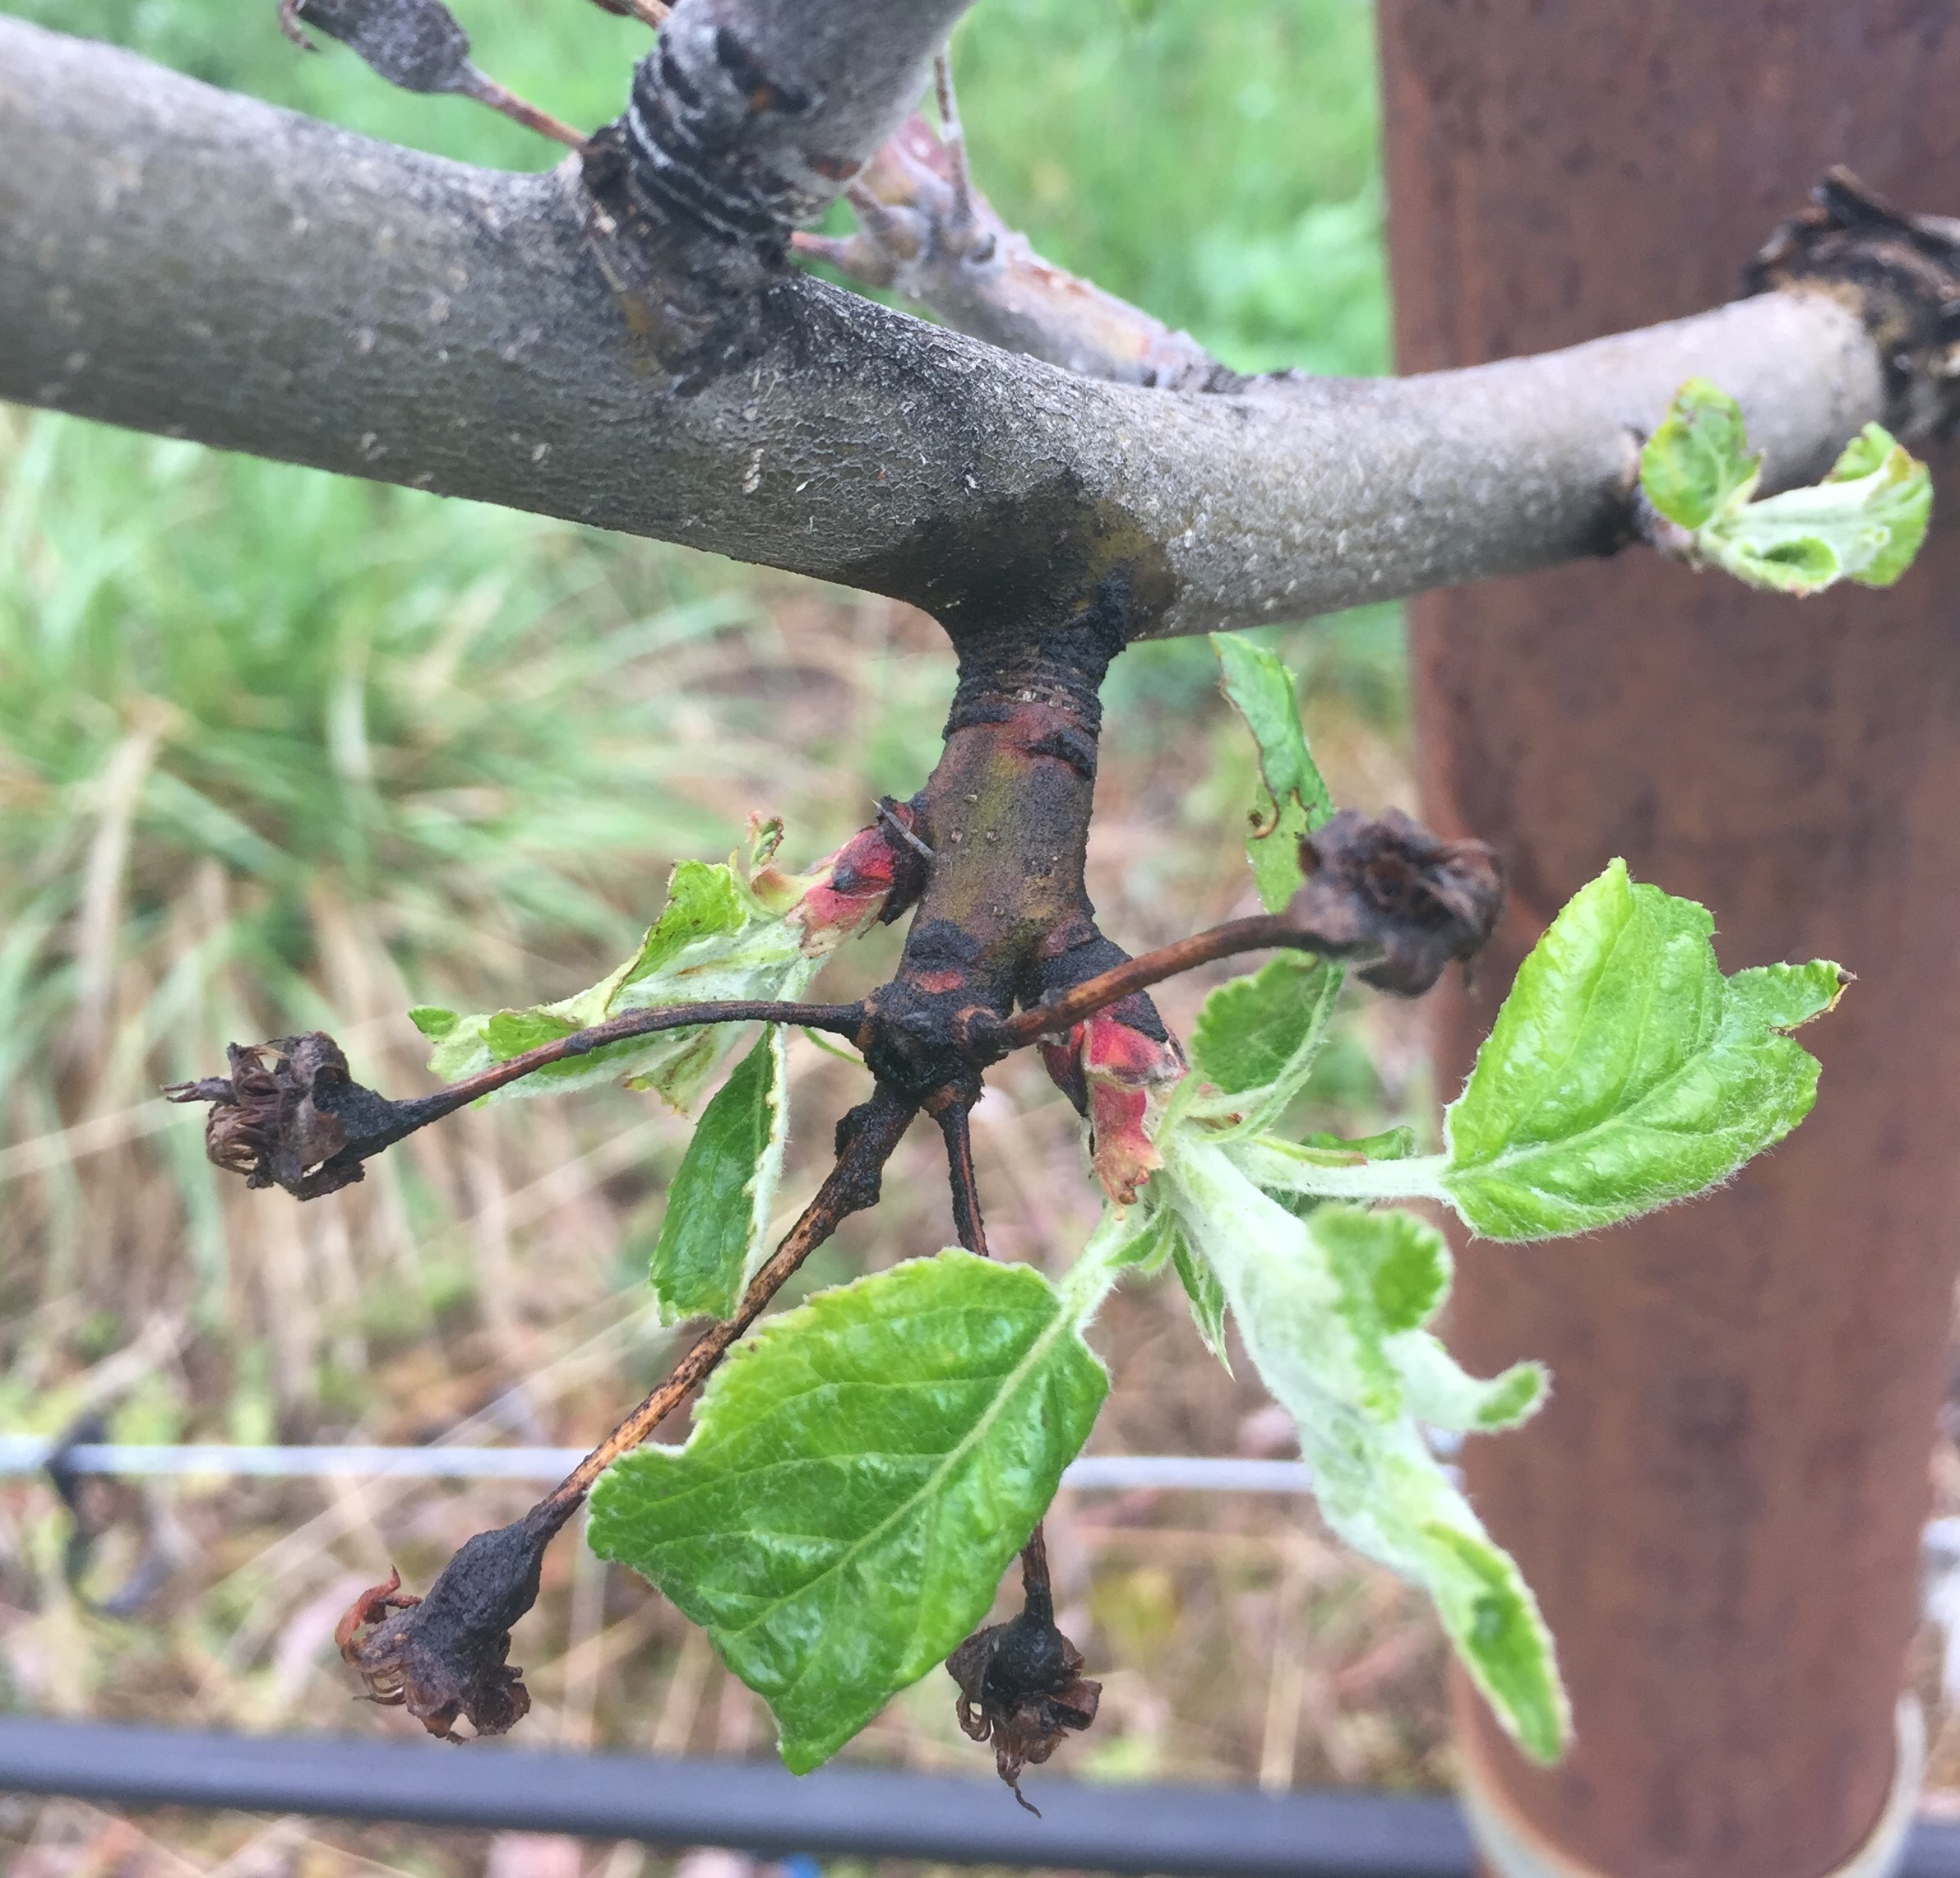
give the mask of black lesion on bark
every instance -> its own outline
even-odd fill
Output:
[[[1122,641],[1139,637],[1175,601],[1177,586],[1165,550],[1139,520],[1117,503],[1088,493],[1077,474],[1065,469],[1026,494],[978,507],[921,515],[906,539],[894,548],[841,566],[833,577],[844,585],[901,599],[933,614],[961,650],[992,636],[1035,642],[1068,631],[1084,613],[1106,614],[1119,583]]]
[[[1848,298],[1870,331],[1885,369],[1893,428],[1907,436],[1951,434],[1960,419],[1960,220],[1896,210],[1845,168],[1837,167],[1815,187],[1810,204],[1778,227],[1745,271],[1746,292],[1806,288]]]

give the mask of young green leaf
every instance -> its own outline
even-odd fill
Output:
[[[782,1031],[772,1025],[705,1109],[669,1190],[666,1213],[651,1260],[651,1280],[661,1321],[670,1325],[698,1315],[727,1320],[734,1314],[749,1279],[767,1251],[766,1234],[781,1168],[787,1130],[787,1059]]]
[[[1246,848],[1263,904],[1269,913],[1283,908],[1302,883],[1298,853],[1300,837],[1327,821],[1333,813],[1331,798],[1311,756],[1299,715],[1297,692],[1291,675],[1276,655],[1232,634],[1213,634],[1211,641],[1221,664],[1223,692],[1246,722],[1257,745],[1262,782]]]
[[[1194,1251],[1182,1232],[1172,1227],[1172,1257],[1177,1276],[1186,1293],[1192,1320],[1203,1343],[1230,1375],[1232,1369],[1226,1331],[1226,1298],[1221,1283],[1211,1266]]]
[[[633,955],[598,984],[568,999],[531,1009],[462,1016],[423,1010],[416,1021],[437,1043],[428,1066],[446,1080],[459,1080],[542,1043],[636,1009],[723,999],[796,997],[821,964],[807,949],[805,928],[793,918],[765,912],[747,896],[730,866],[684,860],[672,870],[666,905]],[[506,1098],[557,1093],[627,1077],[634,1087],[655,1089],[683,1111],[691,1105],[738,1035],[733,1027],[673,1030],[626,1041],[545,1068],[497,1093]]]
[[[1802,595],[1814,593],[1846,577],[1871,587],[1891,585],[1913,560],[1927,529],[1932,499],[1930,474],[1877,424],[1869,424],[1845,449],[1823,483],[1755,501],[1761,458],[1747,453],[1740,406],[1706,380],[1694,379],[1684,385],[1641,456],[1641,488],[1658,514],[1688,533],[1678,552],[1694,564],[1717,566],[1751,585]]]
[[[1844,577],[1871,587],[1893,585],[1915,557],[1929,525],[1932,500],[1930,472],[1874,423],[1848,446],[1824,483],[1748,503],[1704,530],[1701,544],[1708,559],[1753,585],[1801,595],[1819,591]]]
[[[1324,1205],[1302,1219],[1262,1192],[1197,1126],[1166,1131],[1163,1179],[1192,1247],[1214,1271],[1263,1381],[1295,1418],[1324,1515],[1347,1542],[1426,1588],[1472,1679],[1526,1752],[1543,1761],[1557,1758],[1569,1737],[1569,1716],[1550,1638],[1529,1590],[1430,1452],[1417,1422],[1446,1427],[1499,1427],[1529,1412],[1543,1392],[1542,1372],[1523,1365],[1486,1383],[1464,1374],[1421,1325],[1446,1294],[1450,1260],[1440,1236],[1412,1216]]]
[[[1655,509],[1667,519],[1690,530],[1699,530],[1740,498],[1746,502],[1759,478],[1761,456],[1748,455],[1742,413],[1735,400],[1708,380],[1697,377],[1685,382],[1674,397],[1666,416],[1641,451],[1641,485]]]
[[[1191,1061],[1197,1071],[1227,1094],[1271,1089],[1282,1090],[1281,1107],[1299,1092],[1323,1043],[1343,979],[1341,969],[1324,960],[1283,951],[1255,972],[1231,979],[1209,994],[1190,1034]]]
[[[1717,1184],[1796,1126],[1814,1102],[1819,1064],[1783,1034],[1833,1006],[1846,979],[1828,961],[1754,969],[1724,978],[1710,941],[1713,922],[1702,906],[1632,881],[1618,859],[1565,906],[1522,967],[1463,1094],[1447,1112],[1444,1192],[1477,1231],[1493,1238],[1521,1240],[1580,1232],[1629,1217]]]
[[[1052,1499],[1063,1469],[1087,1438],[1108,1381],[1079,1332],[1088,1304],[1029,1270],[949,1251],[821,1294],[739,1344],[707,1386],[686,1445],[630,1453],[601,1480],[593,1496],[593,1547],[640,1571],[708,1632],[727,1665],[775,1710],[784,1760],[798,1773],[815,1767],[866,1723],[890,1695],[940,1663],[985,1617],[1001,1575]]]

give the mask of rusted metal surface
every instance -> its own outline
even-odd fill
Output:
[[[1465,1251],[1454,1340],[1473,1368],[1542,1356],[1558,1379],[1550,1408],[1523,1433],[1468,1448],[1473,1496],[1538,1590],[1560,1641],[1576,1709],[1578,1747],[1556,1771],[1528,1769],[1468,1698],[1462,1722],[1505,1797],[1556,1847],[1615,1878],[1817,1878],[1871,1829],[1887,1790],[1934,1417],[1943,1385],[1960,1211],[1960,533],[1947,521],[1898,589],[1785,603],[1640,555],[1425,598],[1412,610],[1426,818],[1495,844],[1509,868],[1514,900],[1472,995],[1452,997],[1438,1020],[1444,1086],[1456,1087],[1521,955],[1565,898],[1617,853],[1642,877],[1713,907],[1724,964],[1830,955],[1860,977],[1836,1015],[1805,1038],[1825,1064],[1819,1111],[1791,1141],[1716,1197],[1581,1242]],[[1639,9],[1537,0],[1381,0],[1393,249],[1403,369],[1472,363],[1690,312],[1734,291],[1743,262],[1834,161],[1914,207],[1960,212],[1960,10],[1936,0],[1787,0],[1772,9],[1667,0]],[[1948,517],[1960,496],[1960,452],[1930,451]]]

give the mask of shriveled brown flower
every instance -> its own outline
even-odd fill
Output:
[[[1285,910],[1286,920],[1333,951],[1379,951],[1382,956],[1358,974],[1369,984],[1408,997],[1428,991],[1451,961],[1471,960],[1487,942],[1503,905],[1503,874],[1494,851],[1481,841],[1440,840],[1407,816],[1392,809],[1377,821],[1347,809],[1301,840],[1301,862],[1307,880]]]
[[[317,1031],[249,1046],[227,1045],[230,1075],[166,1086],[164,1094],[173,1103],[210,1103],[206,1128],[206,1155],[215,1164],[243,1175],[251,1188],[279,1186],[303,1201],[332,1192],[363,1178],[363,1160],[413,1131],[441,1098],[395,1103],[352,1080],[344,1055],[332,1038]]]
[[[960,1644],[945,1665],[959,1688],[956,1712],[962,1731],[976,1742],[993,1742],[998,1773],[1024,1810],[1039,1813],[1019,1791],[1023,1768],[1047,1761],[1066,1732],[1086,1730],[1096,1718],[1102,1685],[1080,1675],[1085,1660],[1074,1644],[1056,1627],[1043,1533],[1038,1524],[1022,1554],[1024,1609],[1014,1619],[982,1629]]]
[[[340,1621],[335,1637],[344,1660],[360,1675],[371,1700],[385,1705],[404,1706],[434,1736],[450,1742],[466,1739],[455,1731],[459,1719],[469,1722],[477,1737],[504,1734],[528,1712],[531,1701],[520,1668],[506,1663],[511,1629],[537,1599],[543,1551],[561,1523],[528,1516],[510,1526],[474,1536],[456,1552],[423,1599],[400,1592],[399,1573],[363,1594]]]

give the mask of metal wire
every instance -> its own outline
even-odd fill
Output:
[[[65,1450],[62,1463],[74,1472],[130,1476],[502,1479],[550,1483],[562,1478],[585,1455],[580,1448],[539,1447],[330,1446],[256,1446],[215,1444],[81,1444]],[[1062,1477],[1063,1487],[1095,1491],[1164,1490],[1292,1494],[1311,1491],[1311,1469],[1298,1461],[1173,1455],[1084,1457],[1070,1464]],[[0,1475],[30,1475],[43,1471],[58,1445],[43,1436],[0,1434]]]

